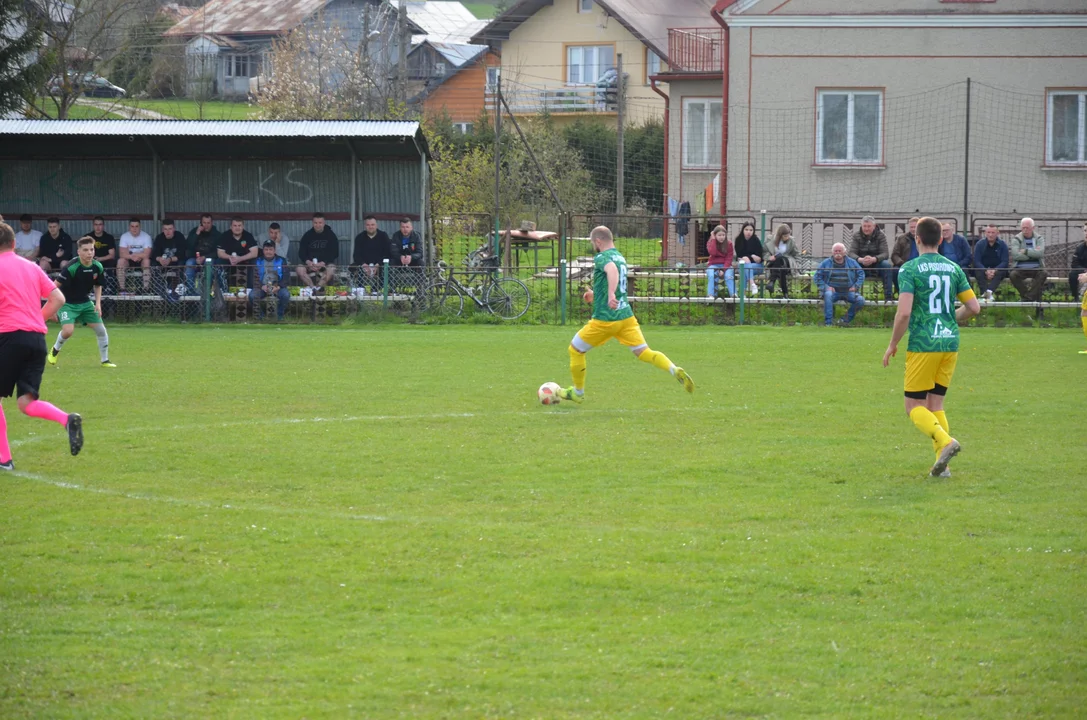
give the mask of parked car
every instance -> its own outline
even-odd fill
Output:
[[[94,73],[86,73],[81,76],[69,70],[68,77],[68,82],[73,92],[89,97],[120,98],[126,97],[127,91],[111,83],[106,79]],[[49,82],[48,87],[50,94],[56,95],[61,93],[63,87],[60,77],[54,77]]]

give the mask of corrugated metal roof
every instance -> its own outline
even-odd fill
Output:
[[[325,6],[327,0],[211,0],[190,16],[182,20],[163,34],[167,36],[187,36],[205,33],[235,35],[240,34],[279,34],[296,27],[306,18]]]
[[[267,138],[294,137],[414,138],[421,130],[418,122],[396,121],[237,121],[177,120],[24,120],[0,120],[0,135],[51,135],[126,136],[257,137]]]
[[[433,0],[422,2],[407,0],[406,4],[408,17],[422,29],[428,39],[439,41],[464,42],[472,33],[464,34],[464,29],[477,23],[477,17],[461,3],[448,0],[439,1]],[[389,0],[392,6],[399,7],[399,0]]]
[[[462,67],[476,58],[488,49],[486,45],[474,45],[434,42],[432,41],[428,43],[452,65],[457,68]]]

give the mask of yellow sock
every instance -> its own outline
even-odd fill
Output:
[[[575,388],[580,391],[584,390],[586,374],[587,374],[587,365],[585,353],[578,352],[571,344],[568,348],[570,359],[570,369],[573,382]]]
[[[644,362],[650,363],[656,367],[668,372],[672,372],[674,365],[664,353],[656,351],[646,348],[637,358]]]
[[[945,411],[933,411],[932,412],[943,431],[950,436],[949,425]],[[938,454],[940,449],[935,438],[933,440],[933,445],[934,451]]]
[[[917,406],[908,414],[911,420],[919,430],[927,436],[933,439],[938,449],[943,448],[950,441],[950,437],[943,429],[934,414],[925,407]]]
[[[1087,316],[1081,316],[1081,320],[1085,336],[1087,336]]]

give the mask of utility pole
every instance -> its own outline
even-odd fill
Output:
[[[618,52],[617,57],[617,161],[616,186],[616,213],[621,215],[624,211],[625,182],[624,173],[624,124],[625,88],[623,66],[623,54]]]
[[[408,26],[407,3],[403,1],[399,3],[398,14],[399,45],[398,50],[398,86],[396,95],[399,100],[406,100],[407,94],[406,86],[407,78],[407,56],[410,43],[410,30]]]
[[[501,114],[502,104],[501,85],[502,73],[498,71],[494,91],[495,119],[495,139],[494,144],[495,178],[494,213],[494,256],[499,258],[500,252],[501,223],[500,216],[500,175],[501,165],[500,148],[501,126]]]
[[[363,70],[368,78],[371,74],[371,67],[369,46],[371,22],[370,5],[366,4],[363,9],[363,30],[360,48],[361,56],[359,59],[359,68]],[[371,117],[372,106],[371,102],[373,93],[371,84],[367,81],[365,91],[364,112],[367,119]]]

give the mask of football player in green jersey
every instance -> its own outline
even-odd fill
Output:
[[[905,411],[916,427],[933,441],[936,460],[929,473],[933,476],[950,477],[948,465],[962,447],[949,433],[949,425],[944,408],[944,400],[956,367],[959,344],[959,324],[980,313],[980,306],[961,267],[937,253],[942,237],[940,221],[926,216],[917,223],[917,239],[920,255],[904,264],[899,273],[900,296],[891,340],[883,357],[883,366],[887,367],[908,327],[909,335],[905,373]],[[953,298],[964,304],[956,310]]]
[[[101,318],[101,299],[104,268],[95,258],[95,240],[89,236],[83,236],[78,242],[78,262],[71,263],[62,272],[58,286],[64,294],[66,302],[56,314],[62,327],[53,347],[47,356],[47,362],[54,367],[63,344],[73,335],[75,322],[84,322],[96,333],[100,352],[101,366],[109,368],[117,367],[108,359],[108,335]],[[90,298],[92,289],[94,294],[93,303]]]
[[[560,391],[561,398],[579,403],[583,401],[585,381],[587,370],[585,354],[591,349],[602,345],[613,337],[629,348],[638,359],[671,373],[688,392],[694,392],[694,382],[682,368],[676,366],[663,353],[651,350],[648,346],[627,299],[627,265],[623,256],[615,247],[612,233],[606,226],[598,226],[591,231],[590,238],[595,253],[592,286],[584,295],[585,301],[593,305],[591,320],[574,336],[568,349],[573,385]]]

